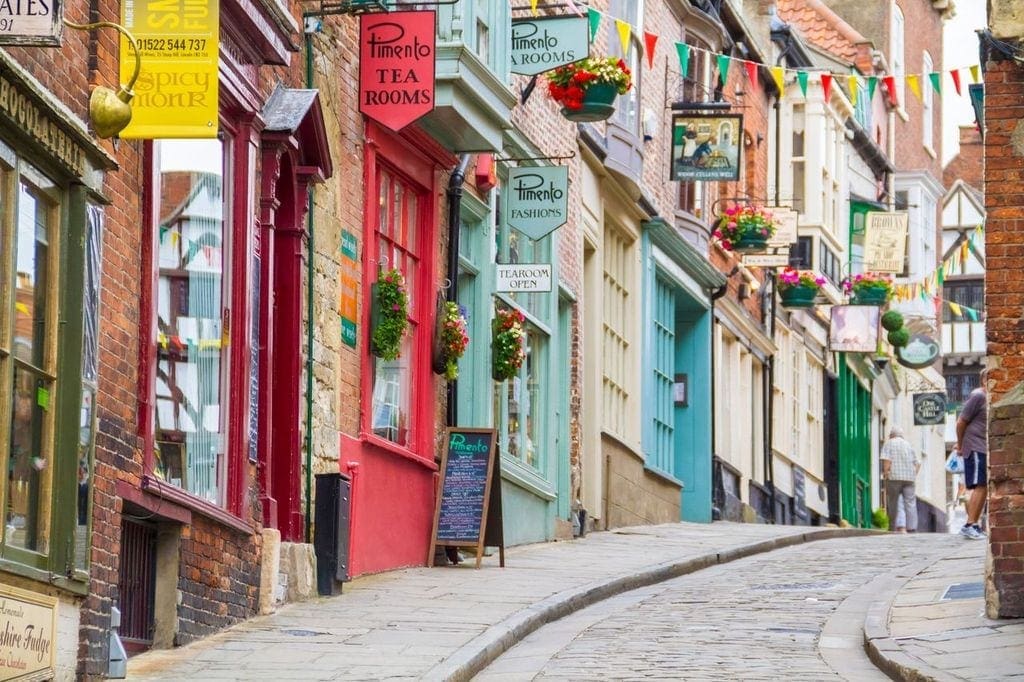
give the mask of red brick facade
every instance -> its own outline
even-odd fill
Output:
[[[986,291],[989,411],[989,508],[991,568],[986,586],[989,615],[993,617],[1024,617],[1024,446],[1024,281],[1019,272],[1024,253],[1024,79],[1024,66],[1008,60],[987,63],[985,78],[985,137],[984,141],[986,209]]]

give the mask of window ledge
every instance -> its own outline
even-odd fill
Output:
[[[360,435],[360,441],[365,445],[375,447],[418,464],[432,471],[437,471],[439,467],[432,457],[428,459],[424,456],[372,434],[363,431]]]
[[[538,497],[550,502],[556,499],[557,495],[547,480],[529,466],[506,454],[501,454],[501,477]]]
[[[0,558],[0,572],[6,572],[23,578],[52,586],[75,594],[84,596],[88,594],[88,581],[81,580],[50,572],[46,570],[23,564],[4,558]]]
[[[673,475],[649,464],[645,464],[644,469],[645,473],[654,477],[662,480],[672,485],[677,486],[683,491],[685,488],[685,484],[682,480],[677,478]]]
[[[142,481],[142,490],[178,506],[199,514],[243,534],[253,534],[257,531],[254,526],[225,509],[216,506],[191,494],[184,490],[163,482],[150,475],[145,475]]]

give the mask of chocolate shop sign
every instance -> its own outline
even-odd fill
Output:
[[[0,680],[37,680],[52,679],[54,673],[56,638],[55,634],[57,599],[8,586],[0,586]]]
[[[434,109],[435,75],[435,11],[409,11],[365,14],[360,16],[360,57],[359,84],[360,112],[392,130],[398,131]]]
[[[534,240],[539,240],[568,221],[568,168],[560,166],[546,166],[544,167],[518,167],[510,170],[509,174],[508,211],[508,225]]]
[[[527,75],[534,75],[587,58],[589,51],[589,21],[587,17],[543,17],[541,18],[513,19],[512,24],[510,60],[512,73]]]

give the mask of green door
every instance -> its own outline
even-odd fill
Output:
[[[838,413],[839,427],[839,468],[841,515],[854,527],[871,528],[871,397],[869,392],[862,387],[853,371],[849,368],[844,359],[840,364]]]

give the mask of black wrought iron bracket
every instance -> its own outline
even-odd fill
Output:
[[[577,153],[572,152],[567,155],[542,156],[526,157],[497,157],[493,160],[496,162],[511,162],[540,161],[562,161],[574,159]]]
[[[424,2],[393,0],[348,0],[340,2],[321,2],[319,10],[306,12],[306,16],[355,15],[371,13],[385,13],[406,5],[415,5],[416,8],[453,5],[460,0],[432,0]]]

